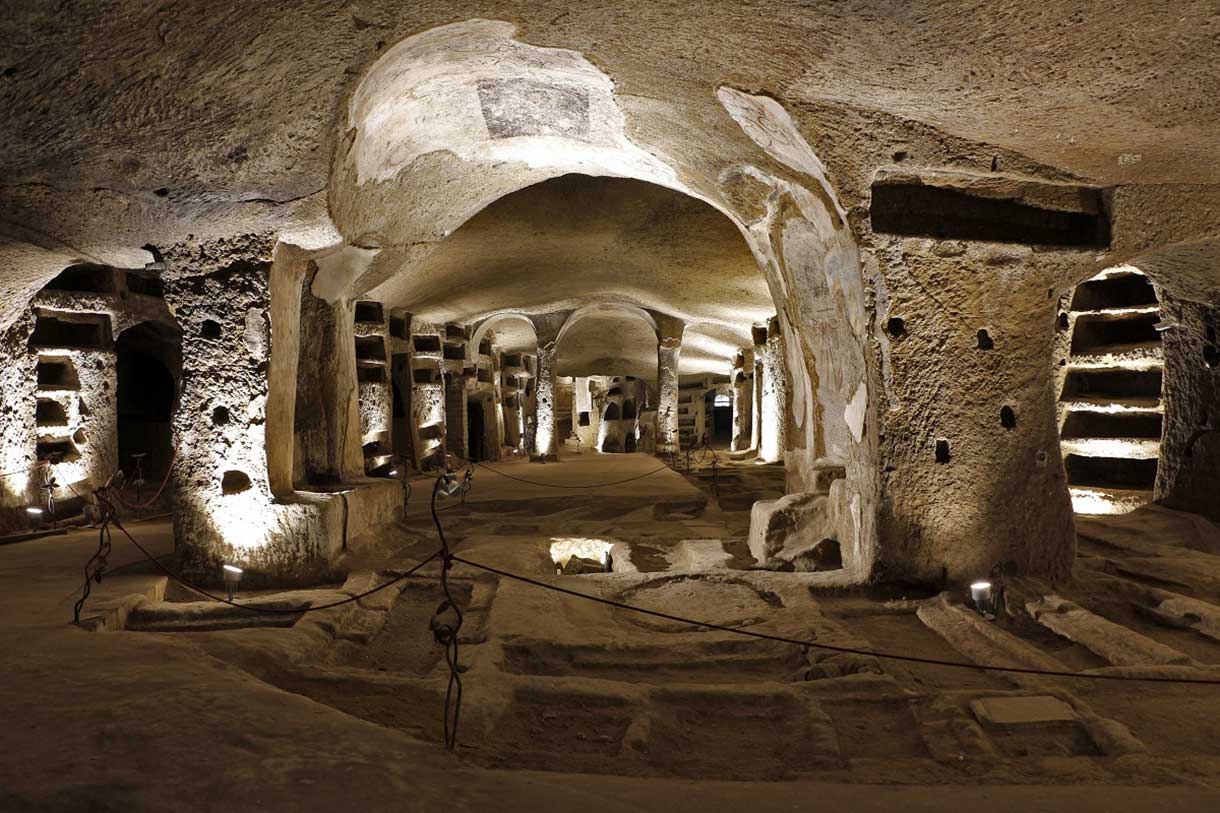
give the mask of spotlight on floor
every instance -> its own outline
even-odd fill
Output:
[[[977,611],[986,618],[994,618],[992,583],[989,581],[976,581],[970,585],[970,591],[972,603]]]
[[[240,582],[243,572],[242,568],[229,564],[224,564],[222,570],[225,587],[227,591],[229,600],[233,601],[233,593]]]

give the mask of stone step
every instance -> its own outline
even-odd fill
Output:
[[[1071,601],[1053,594],[1026,602],[1026,609],[1037,622],[1059,635],[1080,644],[1115,666],[1199,665],[1185,654],[1095,614]]]
[[[1090,437],[1088,438],[1062,438],[1061,449],[1065,455],[1070,454],[1086,457],[1135,459],[1155,459],[1159,457],[1160,439],[1121,437]]]
[[[1066,366],[1070,369],[1102,369],[1135,370],[1160,369],[1163,365],[1163,349],[1160,342],[1136,342],[1093,347],[1086,352],[1073,353],[1068,357]]]
[[[1130,413],[1160,413],[1162,410],[1160,398],[1147,396],[1121,396],[1105,397],[1089,395],[1065,395],[1060,402],[1062,408],[1071,412]]]
[[[1090,315],[1109,315],[1113,316],[1158,314],[1161,307],[1157,304],[1120,305],[1100,303],[1085,309],[1078,309],[1074,306],[1068,312],[1071,316]]]

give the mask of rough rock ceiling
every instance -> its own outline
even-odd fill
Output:
[[[649,381],[655,381],[657,373],[657,339],[652,327],[641,318],[618,313],[597,313],[581,320],[565,333],[557,348],[556,367],[558,374],[572,376],[609,375],[631,375]]]
[[[409,273],[398,274],[372,293],[393,307],[403,307],[426,322],[467,321],[502,310],[542,313],[602,302],[624,302],[669,313],[691,321],[708,321],[735,327],[748,336],[750,325],[774,315],[775,307],[757,263],[739,231],[728,218],[701,201],[664,188],[633,180],[568,175],[525,188],[493,203],[452,234]]]
[[[0,258],[0,293],[29,293],[51,268],[21,260],[22,243],[41,246],[60,258],[86,257],[129,264],[142,258],[139,246],[272,229],[326,238],[329,171],[342,138],[343,110],[362,74],[393,44],[428,28],[472,18],[512,20],[522,42],[579,52],[612,80],[632,141],[643,150],[673,158],[681,175],[718,174],[729,160],[758,160],[716,99],[716,87],[729,84],[779,98],[826,165],[840,197],[849,206],[866,194],[868,174],[896,152],[984,167],[997,155],[1003,168],[1081,176],[1102,184],[1217,183],[1220,179],[1220,111],[1210,78],[1220,75],[1220,14],[1210,0],[1163,5],[1111,0],[1065,4],[982,4],[960,0],[865,0],[824,4],[714,0],[692,7],[677,0],[614,5],[458,0],[363,0],[358,5],[287,0],[271,4],[155,4],[132,1],[74,8],[70,15],[54,4],[17,3],[0,16],[0,178],[0,233],[14,240]]]

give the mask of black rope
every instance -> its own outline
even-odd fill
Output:
[[[115,516],[115,508],[105,495],[110,486],[104,486],[94,491],[101,514],[100,536],[108,541],[103,553],[109,552],[110,525],[114,526],[150,561],[165,575],[180,585],[208,599],[254,613],[282,615],[296,615],[328,609],[352,603],[385,589],[409,577],[428,564],[441,557],[444,551],[438,550],[400,575],[378,586],[359,594],[327,604],[297,609],[270,608],[241,604],[210,592],[186,581],[172,571],[140,544]],[[81,609],[90,592],[89,569],[87,564],[86,569],[87,578],[82,598],[78,601],[75,610],[74,621],[78,623]],[[102,572],[95,569],[92,573],[93,580],[100,582]],[[99,553],[103,552],[103,546],[99,543]],[[90,563],[99,557],[96,552]],[[101,556],[103,570],[105,557]]]
[[[575,591],[475,562],[452,554],[451,560],[509,579],[621,609],[690,625],[756,638],[839,653],[921,664],[986,671],[1047,677],[1202,685],[1220,685],[1220,679],[1163,677],[1144,677],[1099,673],[1085,673],[1017,667],[1007,667],[870,651],[821,643],[726,626],[692,619]]]
[[[642,479],[669,468],[667,464],[642,474],[616,481],[588,485],[554,484],[536,481],[514,476],[492,468],[480,462],[476,462],[475,465],[506,478],[520,482],[543,487],[561,489],[594,489],[618,485]]]
[[[84,566],[84,581],[80,598],[74,604],[74,623],[79,624],[81,612],[91,592],[93,582],[100,583],[108,565],[108,557],[112,550],[112,540],[108,520],[101,523],[99,530],[99,542],[97,550]],[[113,512],[113,505],[107,502],[102,510]],[[103,504],[99,499],[99,507]]]
[[[435,481],[431,499],[431,511],[441,544],[441,552],[443,559],[441,574],[441,584],[445,599],[437,609],[430,624],[435,640],[444,647],[445,659],[450,673],[445,697],[443,724],[445,748],[450,751],[455,750],[463,692],[461,673],[466,670],[459,662],[459,633],[465,616],[450,590],[449,573],[455,558],[451,552],[437,513],[436,502],[441,485],[445,483],[450,475],[443,475]],[[457,621],[450,623],[442,620],[444,615],[451,610]],[[470,483],[468,471],[466,483]],[[464,487],[461,494],[469,489]]]

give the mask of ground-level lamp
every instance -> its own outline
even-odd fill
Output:
[[[991,581],[981,580],[971,583],[970,588],[971,600],[976,610],[986,618],[995,619],[992,585]]]
[[[243,572],[243,570],[237,566],[225,563],[222,568],[222,573],[225,587],[228,594],[228,600],[232,601],[234,591],[240,582]]]

